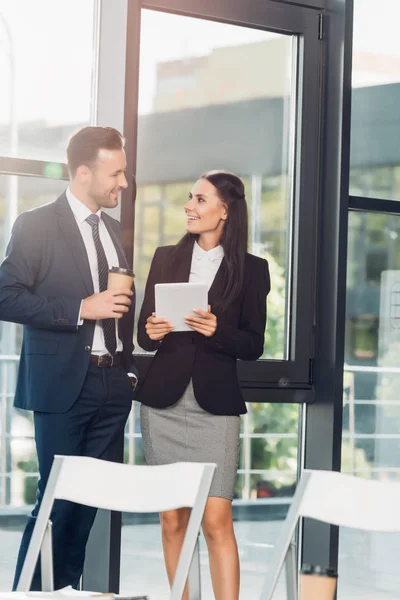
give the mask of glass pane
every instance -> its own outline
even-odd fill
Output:
[[[233,503],[235,526],[241,563],[241,598],[255,598],[260,594],[263,582],[268,572],[268,564],[273,556],[273,548],[293,495],[297,474],[297,460],[299,404],[248,404],[248,412],[242,419],[240,460]],[[145,593],[160,600],[168,600],[168,584],[164,567],[158,515],[136,515],[124,514],[122,532],[121,575],[121,593],[132,595]],[[139,403],[134,403],[125,433],[125,461],[134,464],[143,464],[144,460],[140,434]],[[209,600],[213,599],[205,540],[201,538],[202,599]],[[279,600],[285,598],[285,578],[283,573],[276,595]]]
[[[25,527],[28,510],[27,510],[25,515],[11,519],[6,517],[0,520],[0,535],[2,543],[2,552],[0,566],[0,592],[5,592],[10,590],[12,585],[14,574],[16,561],[21,540],[23,530]]]
[[[183,207],[193,184],[202,172],[212,169],[223,169],[237,173],[245,182],[249,214],[250,252],[269,259],[272,277],[272,291],[268,300],[269,317],[265,340],[264,358],[287,359],[286,324],[288,320],[287,293],[291,239],[292,146],[295,120],[294,107],[295,80],[292,67],[297,41],[294,37],[159,12],[144,10],[142,14],[139,101],[138,155],[135,248],[135,267],[139,308],[150,263],[157,246],[176,243],[185,233]]]
[[[97,0],[57,0],[40,0],[36,3],[29,0],[0,0],[0,80],[3,84],[0,96],[0,155],[41,160],[65,161],[65,147],[69,136],[80,127],[91,123],[93,118],[93,79],[95,72],[94,50],[96,46],[95,42],[94,17]]]
[[[55,200],[67,188],[67,182],[59,180],[38,178],[0,175],[0,260],[3,260],[13,224],[18,215],[24,211],[31,209]],[[9,355],[19,354],[22,340],[22,327],[13,323],[0,322],[0,354]],[[15,389],[11,387],[12,394]]]
[[[400,481],[400,398],[398,392],[400,385],[399,349],[400,345],[399,327],[400,323],[400,218],[392,215],[351,212],[350,216],[347,291],[346,347],[345,354],[343,433],[342,452],[342,471],[370,479]],[[400,549],[400,534],[381,535],[349,530],[344,530],[340,537],[339,598],[348,599],[356,597],[356,591],[362,598],[398,598],[400,583],[397,557]]]
[[[0,322],[0,535],[2,542],[2,556],[0,560],[0,590],[5,591],[11,589],[17,554],[27,516],[36,499],[37,465],[36,452],[33,437],[33,413],[13,408],[13,402],[22,336],[22,327],[12,323]],[[66,182],[56,180],[0,175],[0,237],[1,261],[3,259],[13,223],[19,213],[54,200],[66,189]]]
[[[398,141],[400,132],[400,126],[398,118],[398,108],[400,100],[400,46],[398,42],[398,25],[400,18],[400,3],[396,0],[354,0],[353,78],[351,150],[350,194],[387,199],[400,200],[400,153]]]

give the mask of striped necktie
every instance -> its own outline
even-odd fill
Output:
[[[99,282],[99,289],[101,293],[107,289],[109,265],[105,253],[99,234],[100,217],[96,214],[92,214],[86,218],[86,220],[92,228],[92,233],[97,255]],[[102,324],[104,334],[105,346],[112,357],[115,354],[117,345],[115,329],[115,319],[103,319]]]

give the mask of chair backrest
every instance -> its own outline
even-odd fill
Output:
[[[296,488],[288,514],[282,526],[276,545],[260,600],[271,600],[293,536],[299,517],[307,517],[331,524],[370,531],[385,532],[400,532],[400,483],[364,479],[336,472],[311,470],[305,470]],[[296,575],[292,573],[289,579],[295,581]]]
[[[192,597],[198,597],[199,579],[199,570],[195,560],[199,531],[216,465],[211,463],[177,463],[159,466],[141,466],[125,465],[88,457],[66,456],[55,456],[17,587],[17,591],[29,591],[37,560],[41,551],[42,585],[44,591],[53,591],[51,536],[48,524],[54,500],[59,499],[110,510],[132,512],[160,512],[183,507],[192,507],[191,513],[170,595],[170,600],[181,600],[184,590],[186,581],[189,575],[189,592]],[[195,590],[192,596],[190,589]]]
[[[126,512],[159,512],[184,507],[193,507],[204,473],[214,473],[215,465],[203,463],[178,463],[156,466],[142,466],[121,464],[88,457],[55,455],[53,468],[60,468],[54,490],[53,497],[100,508]]]
[[[299,515],[336,525],[363,530],[386,532],[400,532],[400,482],[370,480],[336,472],[326,471],[306,470],[303,476],[308,478],[307,484],[299,506]]]

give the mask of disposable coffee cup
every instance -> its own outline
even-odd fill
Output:
[[[108,274],[108,289],[113,289],[126,288],[131,289],[134,279],[134,274],[132,270],[119,267],[110,267]]]
[[[333,569],[325,568],[318,566],[304,565],[301,570],[300,581],[300,600],[334,600],[335,596],[337,581],[337,574]]]

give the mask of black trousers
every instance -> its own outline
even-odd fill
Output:
[[[90,365],[82,390],[75,404],[65,413],[34,412],[35,438],[40,476],[37,493],[37,501],[24,531],[18,557],[13,587],[14,590],[18,582],[52,464],[55,454],[87,456],[109,460],[113,459],[116,443],[122,435],[132,405],[132,390],[129,378],[121,366],[102,368]],[[53,538],[54,588],[59,589],[68,585],[77,588],[82,574],[86,544],[96,513],[96,509],[61,500],[56,500],[51,514]],[[30,590],[41,590],[40,562],[39,560]]]

